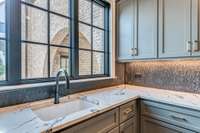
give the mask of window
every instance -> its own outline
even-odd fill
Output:
[[[88,78],[107,76],[109,76],[109,19],[108,14],[109,4],[100,0],[15,0],[17,1],[7,0],[8,8],[8,39],[9,37],[8,46],[8,51],[11,51],[15,54],[8,53],[8,82],[14,80],[14,84],[23,83],[28,83],[54,80],[59,69],[66,69],[71,77],[71,79]],[[5,66],[6,62],[6,35],[5,31],[7,25],[5,26],[5,0],[0,0],[0,80],[5,80],[7,75],[6,70],[7,66]],[[19,29],[11,33],[13,27],[19,27]],[[18,67],[12,67],[12,65],[16,65]],[[16,77],[12,77],[12,75],[17,75]]]
[[[105,19],[105,7],[100,4],[95,2],[96,1],[83,0],[79,0],[79,75],[104,75],[105,73],[105,67],[104,67],[106,55],[106,49],[105,40],[106,28],[104,24],[105,22],[104,17]]]
[[[5,0],[0,0],[0,80],[5,80],[6,78],[6,30],[5,15]]]

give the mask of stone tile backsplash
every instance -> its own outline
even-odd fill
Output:
[[[174,60],[170,61],[140,61],[129,63],[126,64],[126,75],[125,82],[131,84],[157,88],[166,89],[172,90],[189,92],[196,93],[200,93],[200,60]]]

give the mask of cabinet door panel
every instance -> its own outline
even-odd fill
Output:
[[[132,118],[128,120],[127,121],[120,125],[120,133],[136,133],[137,129],[136,128],[136,119]]]
[[[192,46],[193,44],[192,49],[192,56],[200,56],[200,1],[198,0],[193,0],[192,3]]]
[[[110,111],[102,114],[91,119],[77,125],[72,127],[73,128],[63,130],[63,131],[58,132],[61,133],[109,133],[109,131],[118,126],[119,116],[119,111],[118,109],[114,109]]]
[[[138,43],[137,47],[138,51],[138,56],[135,57],[141,59],[144,58],[156,58],[157,56],[157,18],[157,0],[139,0],[138,3]]]
[[[181,128],[177,127],[173,125],[168,124],[160,121],[145,117],[142,117],[141,122],[141,133],[195,133],[195,132]]]
[[[133,59],[132,53],[132,49],[133,49],[136,37],[135,38],[136,24],[136,13],[137,9],[136,5],[136,0],[121,0],[117,3],[117,7],[118,25],[118,59],[120,60],[124,60]]]
[[[159,57],[179,57],[190,56],[190,52],[188,52],[188,42],[191,41],[190,37],[191,31],[190,33],[191,27],[191,0],[160,0],[159,3]]]

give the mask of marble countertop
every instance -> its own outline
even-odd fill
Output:
[[[200,95],[196,94],[180,92],[164,90],[145,87],[134,86],[130,85],[121,85],[119,86],[115,86],[107,88],[104,88],[76,94],[64,97],[61,100],[61,104],[71,100],[84,97],[89,102],[95,103],[93,107],[77,112],[71,114],[54,120],[48,121],[43,121],[35,114],[33,110],[47,106],[53,106],[53,99],[51,99],[30,103],[19,105],[4,108],[0,108],[0,133],[37,133],[51,131],[57,131],[82,121],[89,118],[118,106],[127,102],[135,99],[140,98],[157,101],[178,106],[189,108],[200,111]]]

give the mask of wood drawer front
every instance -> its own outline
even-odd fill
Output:
[[[136,114],[136,101],[131,101],[133,102],[130,102],[124,105],[120,106],[120,123],[121,123],[127,120]]]
[[[137,131],[136,125],[137,127],[136,123],[136,119],[134,117],[126,121],[120,125],[120,133],[136,133]]]
[[[62,133],[69,133],[69,129],[70,131],[70,133],[107,133],[111,130],[119,125],[118,123],[119,119],[118,120],[119,116],[119,109],[115,109],[110,111],[109,111],[91,119],[77,125],[71,128],[61,132]]]
[[[198,132],[194,132],[183,128],[178,127],[174,125],[170,124],[157,120],[147,117],[141,117],[141,133],[196,133]]]
[[[159,103],[150,101],[143,100],[142,102],[141,100],[141,113],[143,116],[147,116],[151,117],[155,119],[161,120],[172,124],[175,125],[188,129],[195,131],[196,131],[200,132],[200,112],[195,111],[184,108],[173,106],[166,104]]]

